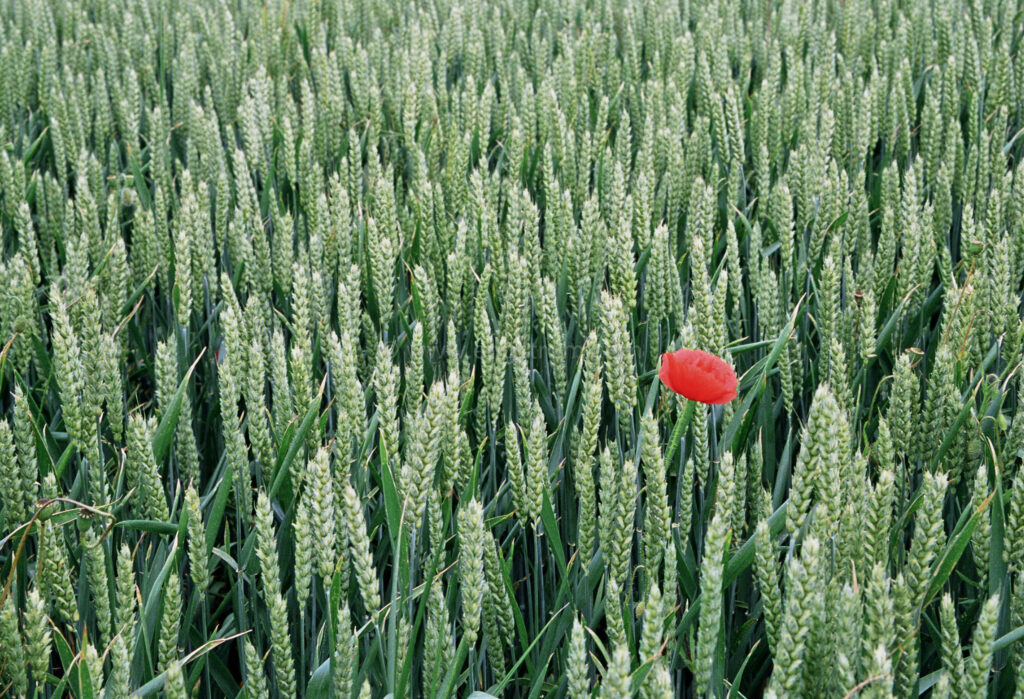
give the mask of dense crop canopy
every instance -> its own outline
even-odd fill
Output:
[[[322,698],[581,697],[999,697],[1024,696],[1024,325],[1024,12],[1012,0],[13,0],[0,3],[0,697]]]

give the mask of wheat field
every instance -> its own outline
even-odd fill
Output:
[[[0,697],[489,698],[1024,697],[1024,411],[1022,297],[1024,290],[1024,5],[1010,0],[5,0],[0,3]]]

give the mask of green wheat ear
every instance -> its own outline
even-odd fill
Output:
[[[187,695],[181,662],[174,661],[167,669],[165,675],[164,688],[164,692],[168,699],[184,699]]]
[[[992,665],[993,651],[992,647],[995,637],[1000,601],[999,596],[995,595],[985,601],[980,611],[974,633],[974,640],[972,645],[970,657],[964,663],[964,687],[966,692],[973,696],[981,696],[986,693]]]
[[[26,694],[28,690],[28,674],[21,634],[19,633],[18,614],[13,597],[9,597],[0,608],[0,637],[2,641],[4,665],[4,677],[16,693]]]
[[[698,685],[702,691],[710,691],[711,672],[715,650],[722,632],[722,616],[723,606],[722,593],[723,558],[727,542],[729,522],[728,512],[718,512],[714,516],[709,527],[701,564],[700,580],[703,601],[698,624],[698,639],[696,663],[697,672],[696,677]]]
[[[313,574],[313,559],[316,552],[314,538],[314,528],[310,511],[310,501],[316,496],[307,489],[298,498],[298,503],[293,524],[294,554],[294,584],[298,605],[303,614],[309,598]]]
[[[668,535],[672,514],[668,499],[666,477],[661,451],[658,424],[649,413],[644,415],[641,422],[641,443],[640,448],[645,484],[645,496],[643,532],[643,547],[645,564],[652,575],[656,573],[660,565]]]
[[[4,509],[4,519],[5,529],[13,530],[25,521],[27,512],[23,500],[20,496],[21,486],[20,476],[12,432],[9,423],[5,420],[0,420],[0,488],[11,495],[6,501]]]
[[[483,567],[486,530],[484,528],[482,507],[475,500],[471,500],[465,507],[458,524],[458,536],[460,548],[459,561],[459,575],[462,594],[462,615],[464,631],[469,642],[475,643],[480,629],[482,607],[486,589]]]
[[[424,643],[426,670],[424,676],[424,686],[429,689],[436,689],[444,676],[446,665],[453,659],[454,651],[452,644],[449,616],[441,580],[435,580],[432,584],[428,601],[426,632]]]
[[[50,623],[47,617],[45,601],[37,588],[29,591],[23,619],[25,638],[25,645],[28,656],[28,663],[35,686],[40,686],[44,683],[49,667],[48,661],[50,657],[52,635]]]
[[[103,664],[103,660],[94,646],[87,642],[82,651],[82,659],[89,673],[92,686],[95,692],[102,693],[104,684]]]
[[[243,689],[246,699],[266,699],[269,695],[263,668],[263,662],[249,639],[243,639],[245,667],[245,683]]]
[[[98,628],[97,640],[104,642],[110,637],[112,630],[112,618],[110,604],[106,559],[106,547],[93,527],[84,532],[82,539],[83,558],[86,575],[92,596],[92,604],[96,617]]]
[[[161,621],[158,639],[158,662],[160,667],[168,672],[179,660],[179,639],[182,614],[181,610],[182,602],[181,582],[177,574],[172,572],[166,580]]]
[[[381,607],[381,602],[377,574],[372,561],[372,549],[362,508],[359,498],[351,484],[345,481],[342,501],[344,510],[345,526],[348,536],[349,552],[360,593],[368,615],[374,616]]]

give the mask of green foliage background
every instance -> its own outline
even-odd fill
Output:
[[[0,5],[0,693],[11,696],[332,697],[918,696],[1007,697],[1024,694],[1024,417],[1020,415],[1024,225],[1022,8],[1010,0],[898,1],[430,0],[270,0],[27,0]],[[659,354],[685,346],[722,355],[741,375],[737,401],[713,408],[679,399],[658,382]]]

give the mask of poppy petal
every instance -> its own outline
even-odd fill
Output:
[[[691,400],[709,404],[723,404],[735,399],[738,381],[734,370],[728,363],[716,356],[706,352],[684,348],[672,353],[663,353],[659,377],[669,389]]]

